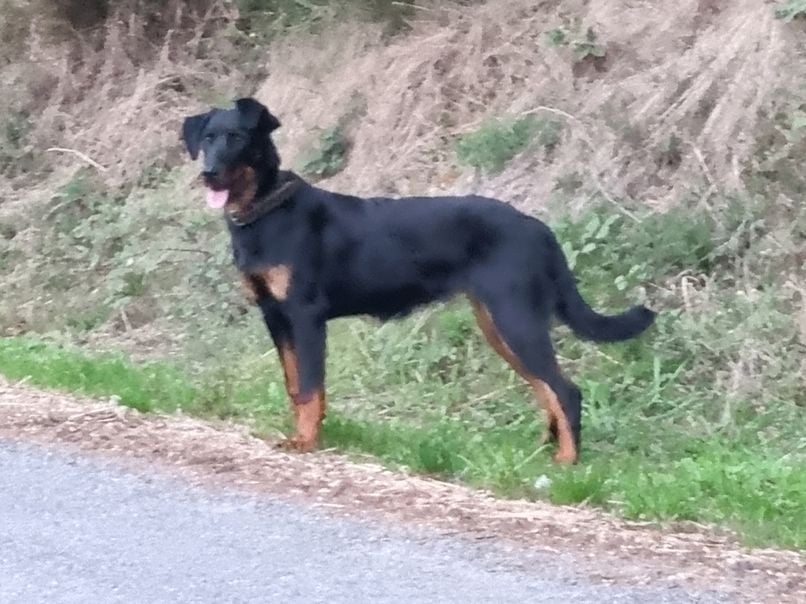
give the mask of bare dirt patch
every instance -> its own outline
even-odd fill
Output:
[[[389,521],[412,523],[467,538],[500,540],[516,548],[525,546],[575,555],[580,559],[580,572],[606,582],[648,585],[661,583],[716,590],[746,602],[806,602],[806,558],[798,553],[768,549],[745,549],[730,537],[698,525],[659,528],[647,523],[627,522],[584,507],[556,506],[539,502],[499,500],[487,492],[389,470],[375,463],[360,463],[329,452],[304,455],[285,453],[248,434],[245,428],[228,424],[206,422],[182,416],[143,414],[116,404],[39,390],[0,379],[0,438],[66,445],[128,461],[143,469],[144,462],[198,484],[231,486],[268,493],[313,505],[330,513],[368,516]]]

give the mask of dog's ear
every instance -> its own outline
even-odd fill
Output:
[[[243,122],[248,129],[257,129],[269,134],[281,126],[279,121],[263,104],[252,98],[242,98],[235,101],[236,108],[242,116]]]
[[[190,155],[193,160],[197,159],[201,145],[202,133],[211,116],[212,112],[191,116],[184,119],[182,130],[182,138]]]

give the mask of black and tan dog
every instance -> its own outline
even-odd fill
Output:
[[[258,305],[278,351],[296,418],[296,433],[284,444],[303,451],[315,449],[325,411],[325,372],[326,320],[351,315],[369,315],[384,320],[403,316],[422,305],[461,294],[468,295],[482,332],[492,347],[531,385],[547,416],[548,434],[558,441],[555,461],[569,463],[577,461],[580,438],[581,398],[578,388],[565,379],[558,368],[549,335],[550,319],[554,314],[582,337],[601,342],[632,339],[653,323],[654,312],[638,305],[617,316],[604,316],[592,310],[581,297],[557,240],[546,225],[500,201],[476,196],[428,198],[366,199],[334,193],[309,185],[293,173],[279,170],[280,160],[270,135],[281,123],[260,103],[250,98],[237,100],[233,109],[217,109],[185,119],[182,136],[193,160],[202,152],[208,205],[223,211],[231,236],[235,263],[251,300]]]

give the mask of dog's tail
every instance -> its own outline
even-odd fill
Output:
[[[578,290],[575,278],[572,273],[560,245],[555,240],[553,266],[553,271],[557,288],[557,296],[555,304],[555,310],[560,320],[569,326],[579,337],[598,342],[614,342],[626,340],[635,337],[643,332],[654,322],[655,312],[641,305],[635,306],[620,314],[609,316],[600,314],[592,309],[582,297]]]

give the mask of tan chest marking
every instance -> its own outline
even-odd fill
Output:
[[[287,299],[289,290],[291,285],[292,276],[290,267],[286,265],[279,265],[270,267],[261,273],[261,275],[268,290],[276,300],[283,301]]]
[[[249,302],[255,303],[263,296],[269,294],[277,300],[282,302],[286,300],[291,286],[292,278],[291,268],[286,265],[276,265],[256,272],[242,275],[242,282],[245,296]]]

